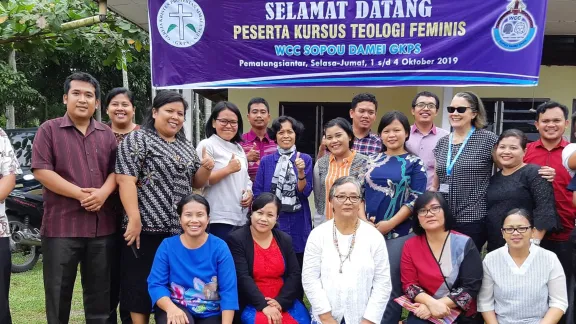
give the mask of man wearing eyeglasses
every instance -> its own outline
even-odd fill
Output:
[[[428,91],[424,91],[417,94],[412,101],[412,105],[411,112],[415,119],[415,122],[411,129],[409,140],[405,144],[410,152],[419,156],[422,160],[426,168],[427,178],[427,190],[439,187],[435,180],[435,160],[433,151],[439,139],[449,134],[449,132],[434,125],[434,119],[437,115],[440,102],[437,95]]]
[[[267,155],[272,154],[277,151],[277,146],[275,142],[271,140],[267,133],[268,124],[270,120],[269,105],[265,99],[257,97],[251,99],[248,104],[248,117],[251,127],[250,131],[242,135],[243,142],[240,144],[245,151],[248,162],[248,173],[251,179],[254,183],[256,174],[258,170],[261,158]]]

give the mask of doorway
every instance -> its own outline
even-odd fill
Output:
[[[350,102],[332,102],[328,103],[306,102],[280,102],[279,106],[279,115],[284,115],[292,117],[301,122],[305,128],[304,134],[297,144],[298,151],[308,154],[315,160],[317,155],[318,148],[323,135],[323,125],[327,122],[337,117],[342,117],[351,122],[349,115],[349,111],[351,106]]]
[[[505,130],[514,128],[523,131],[527,137],[529,143],[539,139],[539,133],[534,124],[536,113],[536,107],[549,99],[544,98],[487,98],[482,100],[487,113],[487,129],[492,131],[499,136]]]

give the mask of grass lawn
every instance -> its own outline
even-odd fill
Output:
[[[11,280],[10,299],[10,305],[13,322],[15,324],[46,324],[45,309],[45,303],[42,270],[42,262],[40,260],[33,269],[27,272],[16,274],[12,274]],[[80,280],[80,273],[78,270],[74,291],[70,319],[70,324],[80,324],[85,323],[82,299],[82,292]],[[152,318],[151,323],[155,323]]]
[[[23,323],[30,324],[46,324],[44,290],[42,272],[42,263],[40,260],[33,269],[24,273],[12,274],[11,280],[10,299],[10,304],[13,322],[15,324],[19,324]],[[84,315],[82,301],[82,292],[80,282],[80,275],[78,274],[74,291],[72,306],[70,317],[70,323],[84,323]]]

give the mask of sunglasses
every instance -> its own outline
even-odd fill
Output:
[[[461,114],[465,113],[467,109],[472,108],[470,107],[462,106],[458,107],[448,106],[447,109],[448,113],[454,113],[456,111]]]

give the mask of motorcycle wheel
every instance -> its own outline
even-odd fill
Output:
[[[11,273],[18,273],[25,272],[31,270],[35,266],[38,261],[40,254],[39,247],[35,246],[25,246],[15,243],[10,237],[10,245],[12,265],[11,266]],[[10,232],[15,233],[16,231],[23,230],[25,227],[24,223],[22,223],[20,219],[12,215],[8,215],[9,221]]]

